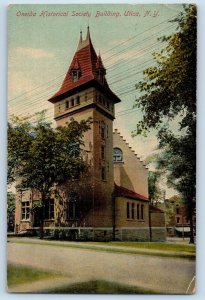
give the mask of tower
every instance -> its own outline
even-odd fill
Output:
[[[106,235],[107,229],[111,229],[113,224],[112,215],[112,194],[114,185],[113,164],[112,151],[113,153],[113,133],[114,105],[121,101],[110,89],[105,76],[107,71],[104,66],[100,55],[97,56],[91,41],[90,32],[88,26],[87,31],[86,39],[83,40],[81,31],[78,46],[61,87],[49,101],[54,104],[54,118],[58,126],[62,126],[72,118],[78,121],[91,117],[92,121],[91,128],[84,136],[84,150],[86,158],[91,167],[91,176],[86,179],[87,190],[85,194],[80,197],[86,197],[90,205],[90,209],[84,217],[84,226],[96,228],[97,231],[103,228],[103,234]],[[76,224],[83,225],[78,223],[76,217]]]

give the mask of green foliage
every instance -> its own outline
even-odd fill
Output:
[[[11,193],[13,192],[8,192],[7,195],[7,214],[8,216],[13,214],[15,211],[15,194]]]
[[[156,172],[150,171],[148,177],[148,185],[149,199],[152,204],[155,203],[160,200],[162,193],[159,187],[159,183],[160,177],[161,176],[160,172],[154,171]]]
[[[144,80],[138,83],[135,87],[143,94],[140,98],[136,100],[135,107],[141,108],[143,112],[143,118],[138,124],[134,134],[143,134],[154,128],[158,130],[159,147],[164,150],[159,157],[158,166],[160,170],[166,170],[169,184],[173,186],[177,191],[181,193],[189,208],[189,215],[190,223],[192,220],[192,214],[194,210],[195,200],[196,164],[196,64],[197,27],[196,16],[196,6],[191,4],[186,4],[182,13],[173,22],[178,22],[178,29],[173,35],[161,37],[161,41],[166,43],[167,46],[160,52],[153,55],[157,66],[148,68],[144,72]],[[174,120],[175,126],[172,125]]]
[[[82,138],[84,134],[90,127],[90,120],[78,122],[74,120],[64,126],[53,129],[50,123],[44,121],[41,116],[34,124],[25,119],[14,118],[8,125],[8,182],[17,181],[18,179],[18,189],[36,189],[42,194],[42,201],[46,197],[52,187],[77,177],[82,172],[88,167],[83,160],[80,153],[80,149],[83,144]]]
[[[165,120],[173,120],[178,114],[182,115],[182,120],[180,123],[180,129],[185,128],[188,133],[192,127],[195,127],[196,115],[196,6],[192,5],[186,5],[184,12],[175,20],[179,25],[178,31],[176,33],[166,37],[165,36],[160,39],[168,45],[163,49],[161,53],[155,53],[154,56],[157,66],[148,68],[144,72],[144,81],[140,82],[136,85],[137,89],[144,94],[136,101],[135,106],[141,108],[144,113],[143,120],[138,123],[136,133],[141,133],[150,129],[151,128],[159,128],[163,124]]]

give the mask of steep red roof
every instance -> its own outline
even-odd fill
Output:
[[[130,190],[123,187],[119,186],[115,184],[114,192],[116,197],[123,197],[139,200],[143,200],[148,201],[148,198],[144,196],[134,192]]]
[[[88,27],[86,39],[82,41],[82,33],[81,31],[78,47],[71,63],[61,87],[49,100],[50,102],[54,103],[59,100],[68,93],[75,90],[80,87],[91,82],[95,82],[99,88],[104,89],[105,93],[107,92],[112,98],[114,103],[120,102],[120,99],[111,91],[105,78],[104,77],[103,83],[99,78],[97,72],[98,68],[103,68],[105,72],[105,70],[100,56],[97,56],[91,41],[89,27]],[[78,80],[73,81],[72,74],[72,70],[79,70],[80,75]]]

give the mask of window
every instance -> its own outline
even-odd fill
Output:
[[[30,216],[30,205],[29,201],[24,201],[26,202],[22,202],[21,213],[21,219],[24,220],[29,220]]]
[[[72,97],[71,102],[71,106],[74,106],[74,99]]]
[[[105,146],[103,145],[101,145],[101,159],[103,159],[104,161],[105,157]]]
[[[180,223],[180,217],[177,217],[176,220],[177,223]]]
[[[79,105],[80,103],[80,96],[77,96],[76,99],[76,105]]]
[[[65,108],[68,109],[69,107],[69,101],[66,101],[65,104]]]
[[[141,205],[141,219],[144,219],[144,205]]]
[[[69,153],[71,157],[75,158],[79,157],[80,153],[80,146],[78,142],[70,144],[70,148]]]
[[[99,102],[102,103],[102,97],[100,93],[99,96]]]
[[[54,219],[54,199],[49,199],[45,201],[45,219],[52,220],[50,219]]]
[[[132,203],[132,219],[134,219],[134,203]]]
[[[130,217],[130,204],[131,203],[127,202],[127,219],[131,218]]]
[[[180,209],[178,208],[176,208],[176,214],[180,214]]]
[[[106,171],[104,165],[101,170],[101,178],[102,180],[106,180]]]
[[[121,149],[119,148],[114,148],[113,151],[113,161],[116,162],[122,162],[123,160],[123,153]]]
[[[103,122],[101,122],[101,138],[104,139],[105,139],[105,123]]]
[[[73,82],[77,81],[79,78],[79,70],[73,70],[72,73],[72,78]]]
[[[74,220],[72,219],[77,219],[79,218],[78,211],[78,196],[75,192],[71,192],[69,195],[68,200],[68,218]]]
[[[137,204],[137,217],[138,221],[140,217],[139,208],[139,204]]]

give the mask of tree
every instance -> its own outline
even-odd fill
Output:
[[[40,215],[41,227],[41,234],[43,237],[43,225],[45,212],[44,208],[51,195],[52,189],[56,186],[61,185],[69,180],[76,179],[87,168],[87,164],[83,160],[81,154],[81,148],[83,145],[83,135],[90,127],[90,120],[84,120],[80,122],[72,120],[63,127],[52,128],[51,124],[47,122],[41,117],[34,123],[32,123],[25,119],[14,118],[8,125],[8,182],[17,181],[17,189],[33,189],[39,192],[41,196],[41,211]]]
[[[15,194],[11,193],[13,192],[8,192],[7,195],[7,230],[9,231],[13,231],[14,229],[14,223],[15,207]]]
[[[175,19],[171,22],[177,22],[178,26],[176,33],[171,35],[162,37],[161,41],[167,45],[160,53],[154,53],[155,66],[149,68],[144,71],[144,79],[135,86],[142,94],[134,105],[142,109],[143,113],[143,118],[138,124],[134,134],[145,134],[151,129],[157,129],[157,134],[159,141],[159,147],[164,150],[159,160],[159,166],[166,168],[168,175],[168,181],[179,191],[189,207],[189,215],[191,231],[190,242],[194,242],[192,221],[195,204],[196,163],[196,80],[196,6],[190,4],[184,5],[184,11]]]
[[[151,204],[157,204],[161,197],[162,192],[161,191],[159,186],[160,174],[159,172],[155,171],[149,171],[148,180],[148,188],[149,200]]]

